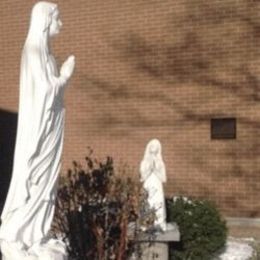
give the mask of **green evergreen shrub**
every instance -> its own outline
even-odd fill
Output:
[[[171,245],[170,248],[170,260],[211,260],[213,255],[225,245],[227,234],[227,229],[225,221],[221,217],[214,204],[208,201],[204,201],[179,197],[177,198],[167,199],[167,214],[168,222],[176,222],[179,226],[181,237],[181,241],[178,247]]]

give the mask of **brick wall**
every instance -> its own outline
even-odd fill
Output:
[[[66,94],[66,123],[63,159],[63,170],[67,169],[73,160],[83,160],[89,146],[93,147],[97,157],[112,156],[116,162],[125,162],[134,168],[134,177],[138,177],[138,168],[147,142],[155,137],[161,140],[163,147],[163,156],[167,168],[168,180],[165,188],[168,195],[179,194],[213,199],[225,215],[236,216],[260,217],[259,191],[260,187],[260,114],[259,110],[260,90],[259,84],[260,58],[259,54],[260,22],[260,1],[232,0],[193,0],[94,0],[62,0],[58,1],[64,28],[53,44],[53,50],[59,64],[72,52],[76,57],[76,70]],[[19,88],[19,71],[21,50],[27,33],[31,7],[35,1],[1,0],[0,9],[1,22],[0,27],[0,109],[17,112]],[[237,117],[237,140],[210,140],[210,121],[211,117]]]

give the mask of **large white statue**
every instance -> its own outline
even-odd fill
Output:
[[[64,259],[60,256],[65,254],[64,246],[60,241],[48,240],[46,236],[50,228],[53,219],[58,176],[60,168],[63,142],[65,110],[63,104],[63,97],[66,84],[73,72],[75,64],[75,56],[70,56],[63,64],[59,72],[54,58],[51,53],[49,38],[59,33],[62,24],[59,17],[59,12],[56,4],[45,2],[39,2],[33,7],[29,30],[22,53],[20,79],[20,94],[18,124],[12,178],[8,194],[1,217],[2,223],[0,230],[0,241],[1,249],[4,259],[9,260],[38,259]]]
[[[154,227],[158,227],[165,232],[167,227],[166,222],[166,216],[165,201],[163,187],[162,183],[166,182],[166,175],[165,166],[162,158],[161,149],[161,144],[159,140],[153,138],[147,145],[143,159],[140,166],[141,181],[143,182],[143,188],[147,191],[148,195],[148,202],[150,207],[155,210],[156,219],[154,223]]]

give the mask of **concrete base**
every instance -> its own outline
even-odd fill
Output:
[[[260,218],[245,218],[231,217],[227,217],[226,219],[228,227],[229,226],[236,226],[251,227],[255,227],[260,228]]]

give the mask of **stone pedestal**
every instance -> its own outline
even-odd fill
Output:
[[[141,258],[143,260],[168,260],[169,258],[169,248],[168,243],[162,242],[163,243],[153,242],[150,243],[144,242],[140,245],[142,253]]]
[[[139,247],[141,252],[141,259],[137,252],[134,253],[130,259],[133,260],[168,260],[169,258],[169,242],[176,242],[180,241],[180,234],[178,226],[174,223],[167,223],[167,228],[165,232],[149,232],[151,231],[142,232],[138,233],[137,237],[133,238],[131,230],[129,232],[130,237],[135,240],[135,241]]]

